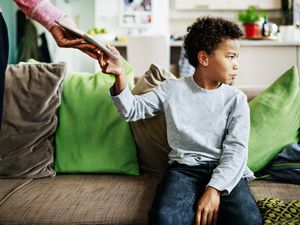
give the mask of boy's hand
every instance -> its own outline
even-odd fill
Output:
[[[115,47],[108,45],[107,44],[107,48],[119,59],[113,59],[108,56],[107,56],[102,52],[100,50],[98,61],[103,73],[111,74],[115,76],[114,94],[112,95],[117,95],[121,93],[121,91],[125,88],[127,83],[125,73],[125,69],[124,65],[122,61],[122,57],[119,52]]]
[[[102,52],[100,52],[98,60],[100,66],[102,70],[102,72],[113,75],[117,78],[118,78],[125,75],[125,71],[123,63],[121,59],[123,59],[122,58],[119,52],[115,47],[108,45],[107,46],[107,47],[114,55],[118,57],[118,59],[113,59],[106,55]]]
[[[221,192],[211,187],[207,187],[204,193],[201,197],[198,202],[196,215],[195,222],[196,225],[216,225],[217,223],[218,212],[220,203],[220,198]]]

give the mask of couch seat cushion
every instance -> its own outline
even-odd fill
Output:
[[[110,175],[59,175],[53,178],[38,179],[32,181],[9,197],[0,207],[0,224],[17,224],[21,223],[28,224],[104,224],[112,224],[116,225],[121,224],[147,224],[148,219],[147,214],[151,206],[155,193],[157,185],[161,178],[160,174],[148,173],[138,176]],[[6,180],[0,180],[0,189],[2,189],[2,183]]]
[[[277,181],[268,181],[256,180],[251,182],[250,183],[250,189],[256,200],[261,200],[265,198],[274,197],[279,199],[283,201],[289,201],[293,200],[300,199],[300,185],[294,184],[275,182]]]
[[[17,191],[27,184],[33,180],[31,179],[1,179],[0,182],[0,205],[5,201],[12,195]]]

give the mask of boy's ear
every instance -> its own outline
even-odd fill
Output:
[[[199,51],[198,54],[198,61],[202,66],[207,67],[209,63],[208,58],[208,54],[204,51]]]

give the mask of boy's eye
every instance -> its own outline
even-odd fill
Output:
[[[227,58],[232,59],[234,59],[234,56],[227,56]]]

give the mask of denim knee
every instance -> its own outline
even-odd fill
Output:
[[[254,211],[247,212],[240,216],[238,219],[237,223],[233,223],[235,224],[240,225],[262,225],[262,219],[261,215],[259,211],[253,210]]]
[[[149,213],[149,220],[150,220],[149,224],[152,225],[169,225],[174,224],[172,220],[173,216],[170,210],[159,208],[152,208],[150,212]]]
[[[236,217],[234,221],[226,221],[228,222],[223,224],[225,225],[233,225],[231,224],[240,225],[262,225],[262,218],[260,213],[259,210],[249,210],[249,211],[241,213],[240,215]],[[220,223],[222,224],[224,223]]]

